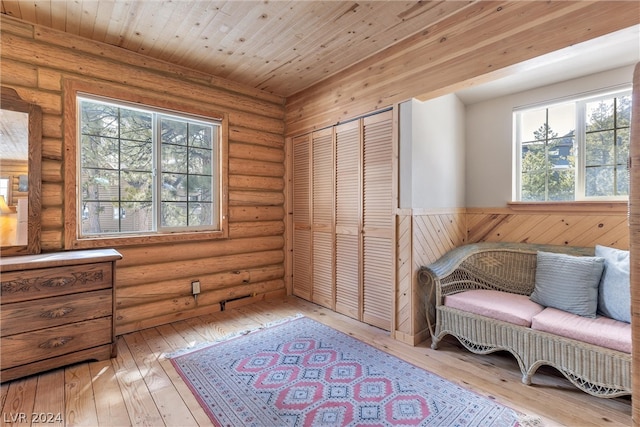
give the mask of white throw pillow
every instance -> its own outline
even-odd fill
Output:
[[[603,315],[613,319],[629,323],[631,322],[630,281],[630,255],[628,251],[608,247],[604,246],[596,245],[595,251],[595,255],[605,259],[605,266],[599,286],[598,312]]]

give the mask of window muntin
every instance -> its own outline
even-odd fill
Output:
[[[595,200],[601,199],[614,200],[628,198],[629,178],[627,167],[627,160],[629,152],[629,133],[631,106],[631,95],[629,90],[522,110],[514,112],[517,155],[515,200],[528,202],[551,201]]]
[[[80,170],[79,197],[80,238],[148,234],[191,231],[220,231],[220,153],[221,125],[220,121],[159,110],[91,96],[78,96]]]

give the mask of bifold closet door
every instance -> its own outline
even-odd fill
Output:
[[[363,118],[363,231],[363,281],[362,288],[363,308],[362,321],[390,331],[392,318],[394,283],[394,241],[395,237],[394,226],[394,170],[393,163],[394,159],[393,116],[391,110]]]
[[[293,294],[307,300],[311,300],[312,279],[311,268],[311,201],[310,197],[311,191],[310,173],[311,169],[310,142],[310,135],[293,138],[293,173],[294,177],[293,194],[293,244],[294,248],[293,265]]]
[[[361,301],[362,290],[361,285],[362,264],[361,259],[361,203],[362,199],[361,180],[362,171],[361,167],[362,135],[361,120],[357,120],[348,123],[336,126],[336,172],[335,176],[336,218],[335,230],[336,242],[336,254],[335,263],[336,267],[335,288],[336,296],[335,311],[356,319],[361,319],[362,306]]]
[[[329,128],[324,130],[313,132],[312,137],[312,171],[311,175],[312,185],[312,191],[311,195],[312,205],[312,283],[311,301],[334,310],[334,211],[334,158],[333,129]]]

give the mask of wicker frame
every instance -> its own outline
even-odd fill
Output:
[[[535,284],[536,254],[538,250],[566,253],[577,255],[593,255],[593,248],[507,243],[480,243],[466,245],[452,250],[430,266],[420,268],[419,279],[425,285],[427,290],[425,301],[432,338],[432,348],[437,349],[439,341],[446,335],[454,335],[469,351],[479,354],[486,354],[505,349],[516,358],[523,376],[522,383],[531,384],[532,376],[541,365],[553,366],[578,388],[594,396],[609,398],[632,394],[631,377],[632,354],[622,352],[543,332],[455,309],[443,305],[444,296],[471,289],[490,289],[528,295],[533,291]],[[431,326],[435,320],[435,332]]]

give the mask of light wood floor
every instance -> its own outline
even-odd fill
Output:
[[[542,370],[534,376],[532,386],[523,386],[516,361],[509,354],[472,355],[453,340],[445,340],[437,351],[431,350],[426,343],[413,347],[394,341],[387,332],[358,322],[294,297],[282,300],[266,301],[125,335],[118,338],[118,357],[109,361],[83,363],[3,384],[0,388],[0,402],[3,425],[30,425],[31,414],[51,414],[61,422],[46,423],[41,419],[31,425],[123,426],[132,425],[157,426],[211,426],[208,418],[163,353],[217,339],[231,333],[254,328],[281,318],[300,313],[351,335],[483,395],[487,396],[529,416],[541,418],[545,426],[614,426],[631,425],[631,404],[629,398],[607,399],[596,398],[579,391],[552,370]],[[21,414],[26,414],[28,423],[13,423]]]

